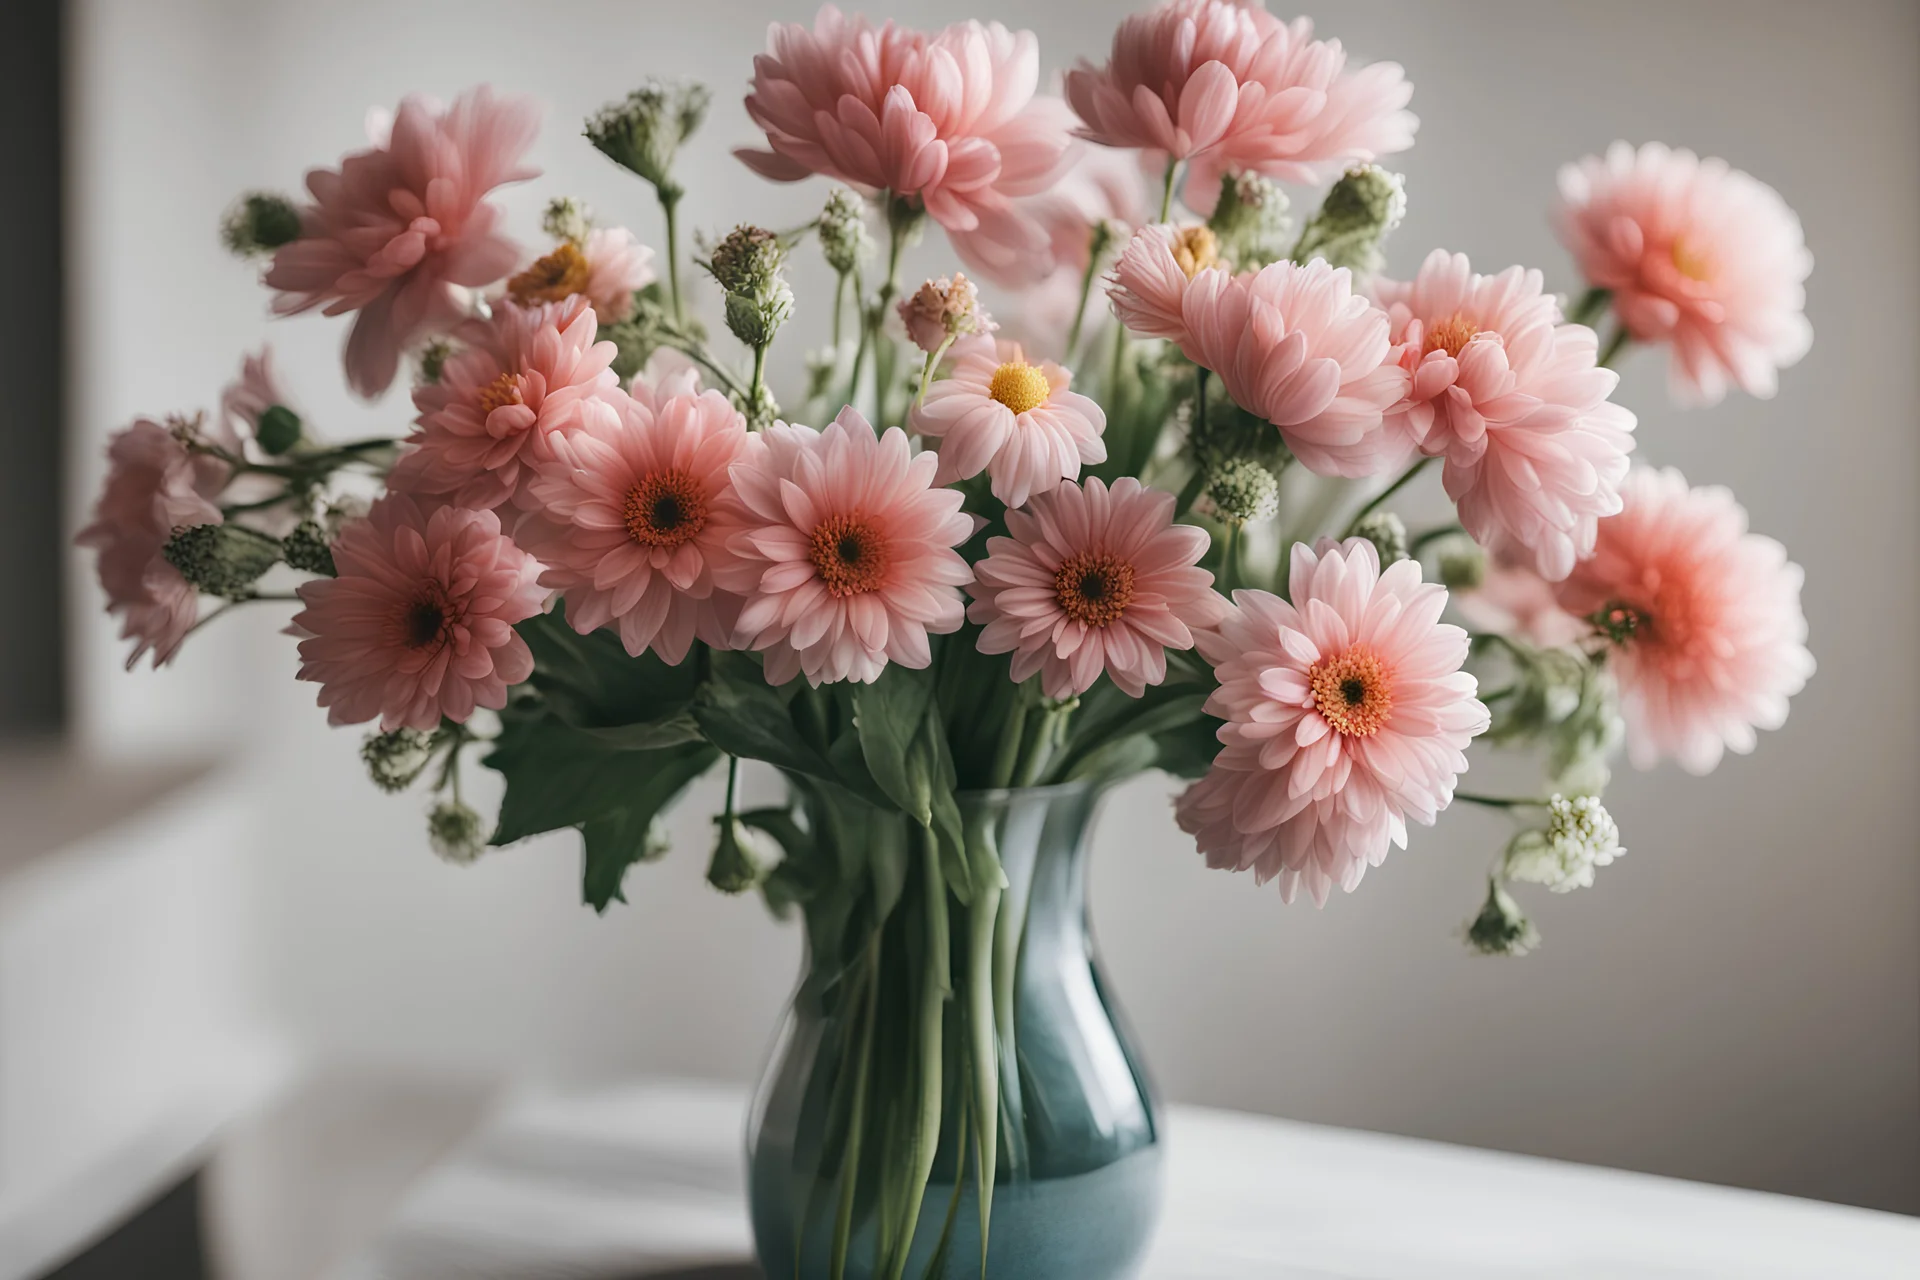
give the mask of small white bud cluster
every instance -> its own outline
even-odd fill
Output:
[[[543,214],[542,227],[546,234],[556,241],[571,243],[583,247],[593,228],[592,213],[585,204],[568,195],[552,198]]]
[[[1354,527],[1355,535],[1366,539],[1376,547],[1382,567],[1410,557],[1408,532],[1404,523],[1398,515],[1390,511],[1377,510],[1367,514]]]
[[[864,203],[858,195],[849,189],[841,187],[831,193],[819,219],[817,233],[824,257],[837,274],[846,275],[873,252],[873,241],[866,228]]]
[[[1505,858],[1507,874],[1516,880],[1544,885],[1554,892],[1562,893],[1593,885],[1595,869],[1606,866],[1627,851],[1620,845],[1618,827],[1598,798],[1587,794],[1570,798],[1555,793],[1550,800],[1547,828],[1522,832],[1509,844]]]
[[[487,834],[482,818],[475,810],[456,799],[442,799],[429,811],[428,820],[429,841],[434,852],[447,861],[462,865],[473,863],[486,850]]]
[[[431,761],[436,743],[434,734],[405,727],[368,735],[362,745],[361,756],[372,782],[382,791],[391,794],[404,790],[416,781]]]
[[[1214,510],[1223,519],[1237,523],[1244,523],[1269,519],[1279,510],[1279,480],[1268,468],[1250,458],[1230,458],[1218,465],[1208,476],[1206,493]]]

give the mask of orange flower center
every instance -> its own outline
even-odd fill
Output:
[[[1199,271],[1220,265],[1219,242],[1214,233],[1204,225],[1192,225],[1175,230],[1171,246],[1175,261],[1190,281]]]
[[[522,305],[557,302],[585,291],[591,274],[591,268],[585,253],[571,241],[561,244],[526,270],[511,277],[507,285],[509,296]]]
[[[1344,736],[1371,737],[1388,723],[1392,707],[1391,687],[1388,673],[1377,657],[1363,646],[1354,646],[1337,655],[1322,658],[1309,669],[1309,685],[1316,708],[1334,730]]]
[[[809,557],[830,594],[837,598],[873,591],[881,585],[888,561],[886,540],[860,513],[830,516],[817,525],[810,537]]]
[[[677,470],[650,473],[629,489],[622,504],[625,529],[634,541],[645,545],[670,548],[680,546],[697,535],[705,526],[708,516],[706,497],[701,486],[687,473]]]
[[[995,371],[989,384],[989,395],[1017,415],[1047,404],[1051,391],[1050,383],[1042,370],[1021,360],[1015,360],[1000,365]]]
[[[477,403],[483,418],[496,410],[509,405],[523,404],[523,400],[516,375],[510,372],[504,372],[478,391]]]
[[[445,642],[453,610],[444,590],[438,583],[427,583],[411,599],[398,608],[393,619],[393,626],[401,643],[412,649],[434,648]]]
[[[1466,344],[1480,331],[1476,322],[1464,314],[1456,314],[1434,324],[1428,329],[1422,348],[1422,356],[1443,350],[1451,357],[1457,357]]]
[[[1134,592],[1134,568],[1130,563],[1103,552],[1090,551],[1077,554],[1064,561],[1053,577],[1056,600],[1069,617],[1089,627],[1105,628],[1120,618],[1131,602]]]
[[[1697,247],[1685,239],[1676,239],[1672,246],[1671,256],[1674,267],[1683,275],[1695,281],[1708,281],[1713,273],[1713,262],[1708,252]]]

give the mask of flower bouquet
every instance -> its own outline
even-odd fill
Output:
[[[479,87],[448,105],[407,97],[362,150],[308,174],[306,199],[245,195],[224,224],[231,248],[262,263],[276,314],[348,315],[344,372],[354,392],[376,399],[410,366],[412,429],[403,437],[332,442],[301,415],[261,350],[213,414],[138,420],[115,437],[96,517],[81,534],[128,639],[162,665],[210,617],[263,601],[293,601],[300,670],[335,724],[374,724],[362,751],[375,784],[394,792],[430,776],[432,846],[454,862],[563,827],[581,833],[584,899],[599,911],[621,897],[629,868],[664,854],[660,815],[701,775],[727,770],[708,879],[805,922],[807,966],[755,1108],[748,1147],[756,1240],[776,1274],[902,1277],[972,1263],[996,1275],[1121,1275],[1137,1260],[1153,1218],[1159,1141],[1150,1093],[1091,956],[1081,862],[1098,795],[1149,769],[1190,780],[1175,812],[1208,864],[1325,904],[1456,801],[1508,809],[1516,820],[1464,935],[1478,951],[1519,956],[1539,942],[1510,887],[1581,888],[1623,851],[1602,797],[1615,751],[1704,773],[1777,725],[1811,671],[1797,569],[1725,491],[1633,462],[1635,415],[1615,402],[1615,362],[1637,345],[1667,347],[1676,396],[1764,395],[1811,341],[1801,305],[1810,262],[1796,218],[1772,189],[1714,159],[1625,143],[1562,170],[1556,224],[1587,279],[1569,303],[1523,266],[1488,274],[1438,249],[1406,280],[1386,276],[1382,242],[1403,216],[1402,182],[1376,163],[1412,144],[1411,89],[1396,64],[1351,65],[1340,45],[1246,3],[1177,0],[1122,22],[1107,61],[1067,72],[1061,97],[1041,93],[1035,37],[971,20],[928,34],[822,9],[813,26],[774,26],[745,105],[765,144],[736,154],[770,181],[835,180],[817,217],[798,227],[737,226],[683,253],[676,157],[707,112],[704,87],[651,82],[585,123],[588,142],[651,187],[661,216],[659,253],[565,197],[547,207],[543,253],[507,238],[492,189],[531,178],[537,107]],[[819,251],[836,279],[784,407],[765,375],[794,318],[789,257]],[[1474,739],[1535,750],[1539,787],[1510,797],[1456,790]],[[901,256],[936,226],[962,269],[910,284]],[[1454,514],[1411,530],[1394,505],[1431,470]],[[470,754],[506,783],[491,825],[460,797]],[[778,770],[784,802],[748,808],[738,781],[746,760]],[[707,328],[699,299],[717,297],[728,340]],[[996,323],[975,280],[1003,288]]]

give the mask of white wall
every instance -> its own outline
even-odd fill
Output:
[[[1760,529],[1782,538],[1808,570],[1806,605],[1821,668],[1784,730],[1702,782],[1667,773],[1623,778],[1610,798],[1632,852],[1590,891],[1539,905],[1545,950],[1517,964],[1471,960],[1453,938],[1503,824],[1460,812],[1321,913],[1202,869],[1170,822],[1160,781],[1129,787],[1107,811],[1095,910],[1114,978],[1169,1096],[1920,1211],[1920,859],[1909,814],[1920,749],[1911,640],[1919,620],[1915,197],[1920,197],[1920,24],[1911,5],[1620,0],[1607,4],[1460,3],[1383,8],[1328,1],[1316,16],[1359,53],[1405,63],[1424,128],[1405,158],[1413,212],[1390,248],[1402,272],[1438,243],[1491,267],[1522,260],[1574,285],[1543,218],[1557,164],[1618,137],[1663,139],[1725,156],[1777,186],[1802,215],[1817,264],[1808,301],[1818,340],[1775,400],[1686,415],[1667,407],[1657,360],[1633,359],[1621,395],[1640,415],[1643,453],[1736,488]],[[504,198],[529,241],[543,197],[565,191],[657,238],[648,194],[577,139],[575,121],[649,72],[696,75],[715,85],[718,105],[688,169],[691,226],[804,220],[825,188],[767,188],[724,154],[752,136],[737,99],[768,16],[806,17],[806,6],[753,3],[433,3],[81,0],[76,19],[76,499],[92,491],[103,436],[136,411],[210,406],[243,347],[269,331],[308,415],[337,435],[405,426],[405,404],[351,405],[337,377],[338,324],[312,318],[264,325],[266,296],[216,247],[214,221],[243,185],[296,186],[301,170],[356,145],[364,109],[416,88],[448,95],[479,79],[540,94],[553,107],[537,155],[549,177]],[[797,937],[702,885],[709,793],[680,813],[678,855],[629,879],[634,905],[597,918],[576,903],[577,853],[568,839],[543,840],[455,871],[425,853],[416,798],[381,798],[358,779],[355,733],[327,731],[264,612],[191,646],[174,671],[126,677],[105,623],[85,613],[75,662],[87,739],[104,750],[152,750],[187,739],[231,744],[285,815],[263,825],[261,924],[282,1019],[320,1052],[484,1069],[697,1072],[748,1078],[794,971]],[[1098,53],[1122,6],[1078,0],[1041,6],[988,3],[982,13],[1036,26],[1050,65]],[[911,3],[895,11],[921,24],[958,17],[959,6]],[[824,298],[818,274],[802,276],[800,325]],[[791,375],[801,344],[785,342],[775,364]],[[945,263],[937,235],[919,253],[927,268]]]

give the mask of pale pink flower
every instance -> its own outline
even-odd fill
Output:
[[[965,618],[959,588],[971,580],[971,570],[955,549],[975,532],[958,491],[932,487],[936,461],[931,453],[914,455],[906,434],[894,427],[881,436],[850,406],[824,430],[778,423],[760,434],[767,448],[757,457],[734,466],[731,479],[749,510],[748,528],[729,543],[739,562],[722,578],[722,585],[747,597],[734,637],[738,647],[764,651],[767,680],[780,685],[802,672],[812,685],[846,680],[870,684],[890,661],[921,669],[932,661],[928,635],[955,632]]]
[[[1557,301],[1544,292],[1541,272],[1514,267],[1492,277],[1473,274],[1466,256],[1435,249],[1412,282],[1376,281],[1375,293],[1391,320],[1392,360],[1411,376],[1404,398],[1387,414],[1387,429],[1407,435],[1425,455],[1444,458],[1443,484],[1468,532],[1485,547],[1525,551],[1544,578],[1559,580],[1593,547],[1596,520],[1620,510],[1618,487],[1628,472],[1635,417],[1609,400],[1619,375],[1597,366],[1597,338],[1586,326],[1561,324]]]
[[[1209,772],[1179,799],[1176,816],[1213,868],[1254,871],[1259,883],[1278,877],[1282,899],[1290,902],[1302,887],[1322,906],[1335,883],[1351,892],[1369,867],[1383,862],[1391,844],[1406,848],[1408,818],[1429,826],[1452,799],[1457,775],[1468,768],[1463,749],[1490,724],[1473,675],[1460,670],[1470,648],[1466,631],[1439,621],[1448,597],[1443,587],[1422,582],[1417,561],[1401,560],[1382,573],[1372,543],[1357,538],[1293,547],[1289,582],[1293,603],[1261,591],[1236,591],[1234,609],[1216,631],[1199,634],[1199,647],[1220,681],[1205,710],[1226,722],[1217,732],[1223,746]]]
[[[477,509],[496,507],[521,494],[554,437],[575,429],[588,413],[609,413],[618,391],[618,377],[609,367],[618,350],[613,342],[596,342],[596,315],[584,296],[557,303],[523,308],[503,300],[488,319],[463,324],[457,335],[467,345],[446,361],[439,381],[415,389],[416,427],[390,481],[394,488],[417,494],[442,496],[455,505]]]
[[[1615,314],[1635,341],[1671,344],[1670,383],[1682,403],[1716,403],[1730,382],[1756,397],[1774,394],[1777,370],[1796,363],[1809,349],[1813,333],[1804,313],[1806,279],[1813,266],[1798,218],[1774,189],[1723,162],[1651,142],[1637,149],[1616,141],[1604,158],[1589,156],[1560,170],[1559,232],[1591,285],[1611,290]]]
[[[756,57],[753,87],[746,100],[748,114],[766,133],[769,150],[740,149],[736,154],[764,177],[789,182],[814,174],[828,175],[872,193],[883,191],[918,202],[960,244],[989,257],[1013,252],[1039,261],[1048,248],[1044,230],[1013,202],[1044,189],[1061,167],[1071,142],[1072,113],[1056,98],[1038,97],[1038,47],[1032,32],[1011,32],[997,23],[962,22],[930,35],[886,23],[878,27],[826,4],[810,30],[798,24],[771,26],[767,53]]]
[[[448,108],[418,94],[405,97],[391,120],[374,120],[371,149],[345,156],[338,169],[314,169],[306,177],[313,202],[302,209],[302,236],[277,250],[264,282],[278,291],[273,309],[283,316],[322,307],[327,315],[357,312],[344,354],[349,385],[362,396],[375,396],[392,384],[402,352],[429,335],[449,329],[466,313],[461,287],[478,288],[511,272],[519,251],[498,229],[502,213],[484,199],[496,186],[537,176],[522,160],[538,129],[540,110],[530,98],[497,95],[483,85],[464,94]]]
[[[217,500],[228,480],[231,468],[213,457],[189,451],[169,425],[142,417],[111,438],[108,447],[108,473],[89,524],[76,535],[76,544],[96,550],[96,571],[111,613],[122,614],[122,637],[136,644],[126,661],[129,669],[151,650],[155,667],[169,663],[198,617],[198,593],[160,552],[176,529],[223,522]]]
[[[1207,228],[1197,225],[1178,227],[1166,223],[1142,227],[1132,235],[1109,274],[1108,295],[1114,314],[1126,328],[1143,337],[1166,339],[1186,349],[1192,341],[1185,314],[1185,298],[1197,273],[1206,270],[1224,271],[1219,261],[1216,240]]]
[[[582,244],[567,240],[508,281],[507,295],[523,307],[560,302],[577,295],[587,296],[601,324],[612,324],[630,317],[634,309],[633,294],[657,278],[652,263],[654,253],[623,227],[591,229]]]
[[[1166,679],[1166,651],[1192,649],[1195,629],[1214,626],[1226,612],[1227,604],[1212,588],[1212,574],[1196,566],[1211,545],[1208,535],[1198,528],[1174,523],[1174,495],[1144,487],[1134,477],[1121,477],[1109,488],[1100,479],[1064,484],[1005,514],[1009,536],[988,539],[986,558],[977,563],[968,617],[984,628],[977,644],[983,654],[1012,653],[1011,676],[1018,683],[1038,672],[1047,697],[1068,698],[1088,691],[1104,671],[1123,692],[1134,698]]]
[[[504,708],[509,687],[530,676],[534,659],[513,625],[539,612],[547,595],[537,582],[541,565],[502,534],[497,514],[442,505],[428,514],[406,494],[390,494],[375,502],[366,517],[345,524],[331,548],[338,576],[305,582],[296,589],[305,607],[293,617],[289,632],[301,636],[299,679],[321,683],[318,704],[329,709],[329,723],[338,725],[380,720],[382,729],[436,730],[443,717],[462,723],[478,708]]]
[[[731,465],[756,457],[762,442],[746,430],[745,420],[718,391],[661,395],[641,383],[613,415],[598,416],[559,440],[527,490],[538,511],[515,528],[515,541],[546,566],[540,584],[565,594],[567,622],[582,635],[614,623],[628,653],[637,656],[649,648],[670,664],[679,664],[696,636],[711,647],[728,648],[740,601],[715,587],[718,568],[733,562],[727,541],[745,526],[747,513],[728,476]]]
[[[934,383],[910,416],[914,431],[940,440],[935,484],[947,484],[988,471],[993,495],[1004,504],[1017,507],[1079,475],[1082,465],[1103,462],[1107,456],[1102,436],[1106,423],[1104,412],[1093,400],[1070,390],[1071,373],[1054,362],[1029,363],[1020,344],[980,336],[956,346],[950,375]]]
[[[1451,598],[1463,617],[1478,631],[1511,636],[1541,648],[1559,648],[1574,645],[1592,634],[1591,624],[1566,612],[1559,604],[1557,584],[1547,581],[1534,569],[1531,557],[1515,550],[1488,554],[1482,579],[1477,586],[1454,588]]]
[[[1265,12],[1258,0],[1174,0],[1125,19],[1114,35],[1109,61],[1098,69],[1084,62],[1066,77],[1066,95],[1084,124],[1081,135],[1105,146],[1152,149],[1195,164],[1203,185],[1214,186],[1227,168],[1254,170],[1283,181],[1311,183],[1410,146],[1418,119],[1404,109],[1413,92],[1397,63],[1379,63],[1349,71],[1339,41],[1314,41],[1308,18],[1285,23]]]
[[[1600,522],[1596,550],[1558,587],[1559,604],[1574,616],[1594,619],[1620,641],[1606,659],[1619,684],[1631,758],[1642,769],[1670,757],[1695,774],[1715,769],[1726,749],[1745,754],[1756,745],[1755,729],[1776,729],[1787,719],[1789,697],[1799,692],[1815,668],[1799,597],[1804,574],[1774,539],[1748,532],[1746,513],[1724,486],[1691,488],[1676,469],[1636,468],[1622,487],[1623,511]]]

